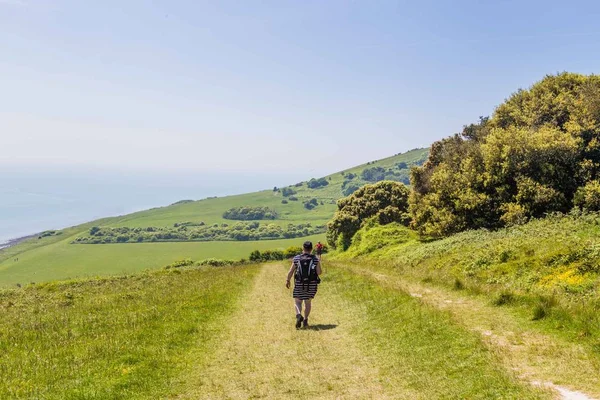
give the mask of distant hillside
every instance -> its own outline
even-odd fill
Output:
[[[171,205],[111,218],[106,218],[59,231],[53,235],[32,239],[0,251],[0,286],[4,286],[78,277],[132,272],[147,269],[159,268],[176,260],[187,257],[197,260],[208,258],[235,259],[247,257],[252,250],[283,249],[301,242],[306,236],[301,239],[298,233],[298,225],[310,223],[312,228],[305,230],[311,240],[325,240],[324,234],[322,228],[333,215],[338,199],[367,183],[385,179],[407,182],[411,166],[422,164],[427,159],[428,149],[417,149],[357,166],[323,177],[307,176],[305,181],[280,188],[273,188],[257,192],[219,198],[214,197],[196,201],[182,200]],[[230,239],[233,235],[221,232],[235,227],[247,230],[246,222],[224,218],[224,213],[240,207],[266,208],[274,212],[276,218],[258,220],[262,232],[244,237],[278,238],[272,240],[215,241],[211,238]],[[112,239],[119,244],[71,244],[79,238],[87,238],[84,243],[92,243],[90,233],[93,227],[100,228],[102,234],[112,228],[127,228],[129,232]],[[213,236],[185,241],[170,238],[174,231],[185,230],[182,226],[195,227],[201,226],[208,228],[197,234],[208,232]],[[150,237],[143,238],[143,232],[152,228],[160,228],[169,231],[156,242],[144,242],[154,240]],[[103,238],[95,241],[102,243]],[[291,237],[290,229],[294,230]]]

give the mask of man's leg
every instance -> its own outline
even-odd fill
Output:
[[[301,327],[301,324],[304,319],[301,314],[302,310],[302,300],[298,299],[295,298],[296,319],[296,325],[295,325],[297,329]]]
[[[307,320],[311,311],[311,299],[308,299],[304,301],[305,303],[305,316],[304,316],[306,320]]]

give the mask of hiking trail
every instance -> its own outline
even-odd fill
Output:
[[[186,393],[176,399],[194,399],[301,398],[379,398],[404,398],[396,394],[388,396],[379,382],[378,370],[367,355],[362,353],[355,344],[349,333],[348,312],[336,307],[325,290],[319,292],[313,302],[313,313],[309,319],[311,326],[307,329],[296,330],[291,290],[284,287],[286,267],[279,264],[265,264],[256,278],[253,289],[229,323],[228,331],[221,340],[221,345],[213,356],[206,369],[196,371],[188,380]]]
[[[419,399],[427,397],[400,374],[389,375],[394,370],[383,371],[381,354],[370,354],[360,343],[370,339],[360,328],[363,306],[342,299],[333,286],[323,285],[314,299],[309,328],[296,330],[291,290],[284,287],[288,264],[264,264],[255,278],[252,289],[240,303],[238,310],[224,322],[228,328],[215,340],[216,348],[201,367],[196,366],[178,380],[182,383],[173,399],[238,399],[259,398],[296,399],[300,398],[339,399]],[[484,304],[461,293],[406,280],[397,274],[343,265],[344,270],[367,278],[376,286],[387,287],[410,295],[425,308],[433,308],[450,315],[453,323],[479,335],[481,340],[493,355],[492,359],[503,370],[508,371],[514,382],[519,381],[533,390],[528,398],[552,398],[572,400],[591,400],[598,396],[598,368],[578,346],[548,337],[519,325],[519,321],[502,309]],[[389,322],[397,324],[402,320]],[[456,360],[458,366],[463,360]]]

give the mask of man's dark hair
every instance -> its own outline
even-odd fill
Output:
[[[310,241],[305,241],[303,245],[303,249],[308,250],[312,250],[313,246],[312,242]]]

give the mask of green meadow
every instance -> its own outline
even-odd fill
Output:
[[[235,242],[188,242],[79,245],[71,245],[67,240],[47,246],[43,246],[19,255],[18,263],[10,259],[0,263],[0,282],[5,286],[69,279],[79,277],[122,274],[126,274],[144,270],[161,268],[179,259],[191,258],[196,261],[211,258],[235,260],[245,258],[254,250],[284,249],[288,247],[301,245],[303,240],[325,241],[325,234],[299,239],[271,240]]]
[[[393,169],[399,178],[407,176],[410,166],[422,163],[428,154],[428,149],[416,149],[406,153],[361,165],[324,177],[328,185],[310,189],[306,182],[315,177],[308,176],[306,181],[290,185],[293,195],[284,196],[281,188],[225,197],[183,202],[121,216],[106,218],[59,231],[59,235],[31,239],[10,248],[0,251],[0,287],[73,278],[119,274],[159,268],[179,259],[188,258],[198,261],[209,258],[226,259],[246,259],[253,250],[274,250],[300,245],[304,240],[325,241],[325,234],[293,239],[250,241],[174,242],[152,243],[135,243],[75,245],[70,243],[78,237],[87,236],[92,227],[127,227],[131,228],[172,227],[176,224],[185,222],[198,223],[203,222],[207,225],[234,224],[238,221],[223,218],[223,212],[235,207],[267,207],[277,212],[277,219],[257,221],[263,224],[274,224],[284,227],[290,224],[310,223],[314,226],[327,224],[336,210],[336,201],[343,196],[344,181],[350,181],[347,174],[354,174],[352,181],[362,185],[361,172],[368,168]],[[312,199],[317,199],[317,206],[308,210],[303,203]],[[400,163],[405,163],[403,170],[396,167]]]
[[[446,312],[423,304],[405,292],[383,286],[374,280],[340,267],[327,267],[309,328],[295,330],[290,292],[283,284],[288,264],[270,263],[260,266],[182,268],[141,273],[128,276],[38,284],[25,288],[0,291],[0,305],[3,315],[0,325],[0,375],[0,398],[23,399],[157,399],[277,398],[286,399],[392,398],[402,399],[460,398],[481,399],[495,398],[550,399],[552,394],[521,381],[514,371],[504,366],[477,334],[455,322]],[[311,382],[296,379],[298,375],[311,377]]]

